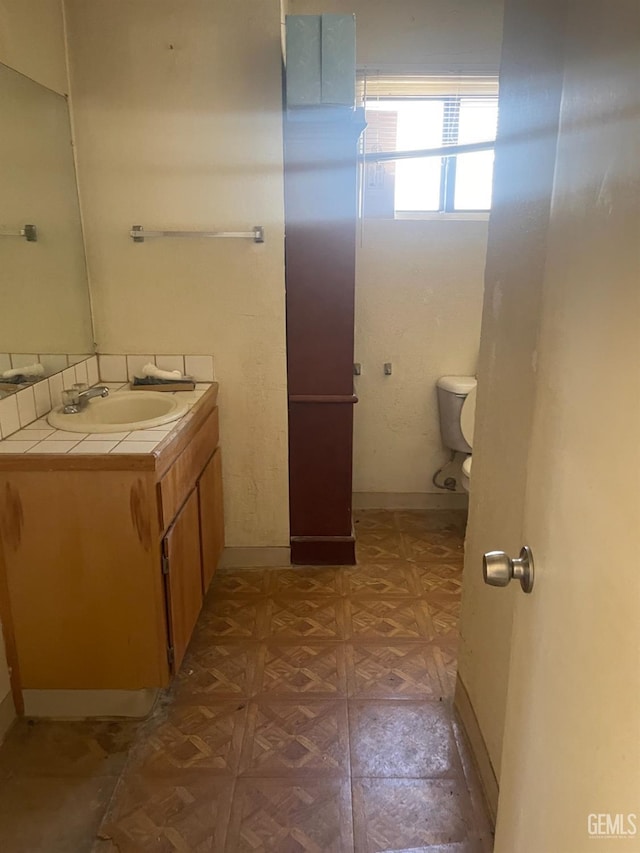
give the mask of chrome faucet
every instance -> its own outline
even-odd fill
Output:
[[[64,414],[76,414],[85,409],[89,401],[94,398],[99,397],[103,398],[109,395],[109,391],[108,387],[100,385],[80,391],[78,388],[66,389],[62,392],[65,400],[62,410]]]

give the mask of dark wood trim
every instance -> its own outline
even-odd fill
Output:
[[[353,390],[355,291],[357,139],[365,126],[361,112],[320,109],[288,115],[285,124],[285,232],[288,400],[289,404],[289,475],[291,550],[293,564],[354,564],[355,556],[351,509],[352,476],[353,405],[358,402]]]
[[[291,562],[295,565],[356,565],[355,536],[321,536],[291,537]]]
[[[298,404],[313,403],[327,404],[332,403],[356,404],[358,401],[357,395],[289,395],[289,402]]]

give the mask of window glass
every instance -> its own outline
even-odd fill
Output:
[[[444,212],[490,210],[494,153],[488,150],[448,158],[432,157],[367,164],[364,180],[364,211],[366,216],[393,216],[395,212]],[[365,151],[370,152],[388,152],[441,147],[446,144],[464,144],[495,140],[498,109],[497,97],[442,97],[425,98],[366,99],[366,117],[369,125],[365,139]]]
[[[457,157],[454,192],[454,207],[455,211],[474,210],[489,210],[491,206],[494,155],[492,151],[487,151],[458,155]]]
[[[396,162],[395,209],[405,211],[438,211],[440,206],[441,174],[441,165],[440,158],[421,158],[423,159],[401,160]],[[403,104],[396,102],[398,117],[397,150],[412,150],[439,146],[442,141],[444,105],[443,101],[408,101]]]
[[[457,156],[454,195],[454,210],[488,210],[491,206],[494,154],[493,150]],[[498,112],[497,98],[470,98],[460,100],[458,128],[458,144],[464,144],[482,141],[495,138]]]

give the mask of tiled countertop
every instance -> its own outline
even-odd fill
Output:
[[[131,454],[150,453],[178,424],[179,420],[173,421],[156,428],[126,432],[96,433],[81,433],[59,430],[50,426],[47,420],[44,416],[0,441],[0,454]],[[173,392],[188,402],[189,410],[212,385],[209,383],[197,383],[194,391]],[[128,383],[114,383],[106,382],[101,384],[105,384],[111,391],[128,390]]]

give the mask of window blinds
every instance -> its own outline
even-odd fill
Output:
[[[428,74],[411,72],[405,73],[391,73],[370,69],[359,69],[357,73],[356,86],[356,96],[358,105],[362,106],[366,99],[389,98],[413,98],[478,96],[483,97],[498,97],[498,76],[480,75]]]
[[[435,156],[442,155],[442,148],[457,146],[455,153],[491,148],[496,138],[498,80],[497,76],[409,73],[392,73],[362,68],[357,74],[356,89],[357,103],[365,108],[367,127],[362,142],[362,152],[366,161],[380,162],[390,160],[411,156]],[[401,110],[402,120],[399,126],[398,117]]]

